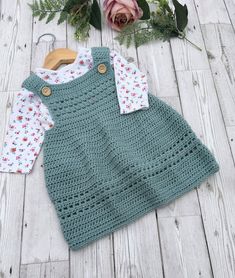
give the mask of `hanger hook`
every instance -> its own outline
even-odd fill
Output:
[[[45,33],[39,36],[37,41],[36,44],[37,46],[39,44],[40,40],[42,37],[47,35],[51,36],[53,40],[52,41],[52,49],[54,49],[55,42],[56,40],[56,36],[54,34],[50,33]]]

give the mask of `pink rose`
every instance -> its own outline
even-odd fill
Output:
[[[143,13],[142,9],[139,7],[136,0],[105,0],[103,6],[106,19],[111,27],[112,28],[118,31],[119,31],[127,25],[134,22],[140,18],[142,17]]]

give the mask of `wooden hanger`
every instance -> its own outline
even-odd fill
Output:
[[[45,33],[39,37],[37,43],[36,41],[36,45],[38,44],[42,36],[49,35],[53,37],[52,45],[52,49],[53,49],[45,58],[43,66],[43,68],[54,70],[58,69],[62,64],[70,64],[74,62],[76,58],[78,53],[68,48],[60,48],[54,49],[54,45],[56,38],[54,34],[49,33]]]

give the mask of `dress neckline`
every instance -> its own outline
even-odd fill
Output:
[[[31,91],[39,93],[43,87],[47,87],[51,88],[52,92],[54,90],[58,91],[70,88],[80,84],[81,87],[86,86],[86,85],[84,81],[96,73],[98,73],[97,66],[100,62],[106,64],[108,71],[114,72],[110,63],[110,49],[107,47],[99,46],[101,47],[91,47],[91,53],[93,61],[92,65],[93,64],[91,69],[90,69],[82,75],[71,80],[67,82],[62,83],[52,84],[46,81],[42,78],[35,73],[37,72],[32,72],[30,76],[22,83],[22,86]],[[57,72],[66,70],[79,61],[79,54],[78,54],[74,62],[74,63],[68,65],[56,71],[57,70],[52,70],[41,68],[37,68],[37,70],[41,70],[51,72]],[[82,48],[84,50],[88,48]]]

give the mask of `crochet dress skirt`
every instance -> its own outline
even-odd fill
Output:
[[[23,86],[38,95],[49,110],[55,123],[54,127],[46,131],[44,142],[44,162],[45,182],[50,198],[54,205],[58,216],[63,234],[70,248],[76,250],[100,238],[105,236],[157,208],[168,203],[200,185],[205,179],[219,170],[219,166],[213,155],[208,149],[196,136],[190,126],[179,113],[151,93],[149,95],[149,108],[145,110],[140,110],[127,114],[120,114],[115,84],[114,74],[109,58],[109,48],[103,47],[92,47],[93,67],[82,76],[63,84],[49,84],[33,73],[23,82]],[[104,73],[100,73],[97,69],[100,63],[105,64],[108,70]],[[49,89],[51,94],[41,94]]]

